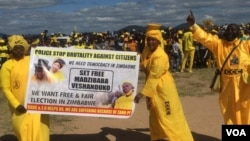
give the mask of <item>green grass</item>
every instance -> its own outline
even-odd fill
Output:
[[[211,81],[214,73],[214,68],[205,68],[203,69],[193,69],[193,73],[186,73],[188,72],[180,73],[172,73],[172,75],[175,81],[178,92],[180,96],[201,96],[208,95],[212,95],[216,94],[212,92],[211,91],[209,87]],[[145,76],[143,72],[141,71],[140,70],[139,77],[139,83],[144,83]]]
[[[195,69],[194,68],[193,73],[173,73],[173,76],[175,80],[177,89],[179,93],[180,96],[197,96],[212,95],[217,94],[212,92],[211,91],[209,87],[211,81],[214,73],[214,68],[206,68],[204,69]]]

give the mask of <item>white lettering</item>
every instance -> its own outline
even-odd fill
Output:
[[[242,128],[239,136],[246,136],[245,130],[243,129]]]
[[[239,132],[239,129],[226,129],[226,132],[228,136],[232,136],[230,135],[237,136],[246,136],[245,130],[243,129],[242,128]]]

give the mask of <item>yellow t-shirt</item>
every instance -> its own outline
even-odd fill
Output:
[[[117,109],[127,109],[132,110],[133,100],[133,98],[132,91],[127,94],[125,94],[120,97],[116,100],[114,108]]]
[[[64,80],[64,74],[60,71],[56,71],[58,72],[53,73],[54,78],[58,81]]]

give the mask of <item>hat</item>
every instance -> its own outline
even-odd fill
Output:
[[[160,30],[161,25],[156,23],[150,23],[152,24],[148,24],[147,27],[147,31],[152,30]]]
[[[151,23],[153,24],[149,24],[147,25],[146,38],[148,37],[152,37],[157,39],[161,44],[163,39],[162,37],[162,34],[160,30],[161,25],[159,24]],[[144,67],[145,64],[143,63],[145,59],[146,61],[148,57],[151,53],[150,49],[146,46],[145,46],[142,52],[141,56],[142,60],[141,58],[142,61],[140,62],[142,62],[140,67],[142,67],[143,66],[142,70],[145,66]]]
[[[49,61],[45,59],[38,59],[38,63],[36,64],[35,65],[35,70],[42,69],[43,69],[43,65],[48,71],[51,67],[49,65]]]
[[[60,64],[60,68],[61,68],[66,64],[64,60],[59,58],[60,59],[57,59],[53,62],[56,63],[56,62]]]
[[[0,39],[0,43],[5,43],[5,40],[4,39]]]
[[[160,30],[161,25],[159,24],[148,24],[147,28],[146,37],[151,37],[155,38],[160,42],[161,42],[163,38],[162,35],[161,31]]]
[[[178,30],[177,34],[183,34],[183,31],[182,30]]]
[[[29,49],[29,45],[27,41],[26,41],[22,35],[13,35],[9,37],[8,38],[8,43],[11,51],[12,50],[13,50],[14,47],[18,45],[20,45],[24,47],[26,53]]]

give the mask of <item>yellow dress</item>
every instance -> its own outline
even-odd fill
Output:
[[[193,141],[193,138],[184,114],[180,100],[178,94],[174,80],[172,76],[168,70],[169,68],[169,60],[167,55],[163,49],[158,46],[156,50],[152,54],[148,54],[148,56],[143,60],[142,65],[144,68],[146,75],[146,81],[144,86],[142,89],[141,93],[147,97],[147,106],[149,110],[149,119],[151,140],[154,140],[167,138],[171,141]]]
[[[237,48],[232,54],[226,64],[224,68],[226,71],[223,71],[221,76],[222,78],[221,82],[222,88],[221,92],[219,94],[219,101],[220,109],[224,119],[224,124],[250,124],[250,85],[245,83],[244,82],[242,76],[241,70],[245,73],[249,64],[250,52],[249,54],[250,41],[242,41],[240,45],[240,39],[236,39],[231,42],[227,42],[218,38],[218,37],[207,33],[201,29],[197,24],[191,27],[193,31],[194,38],[201,43],[211,51],[216,57],[217,64],[218,68],[221,68],[223,63],[227,56],[233,48],[239,44]],[[236,73],[238,69],[239,73]]]
[[[27,83],[29,68],[30,59],[29,56],[25,56],[24,59],[17,61],[13,59],[6,61],[2,67],[0,72],[0,76],[1,88],[9,104],[10,109],[12,118],[12,124],[14,131],[14,132],[17,137],[19,141],[49,141],[49,116],[47,115],[43,115],[36,113],[29,113],[21,114],[14,109],[19,105],[24,105]]]

